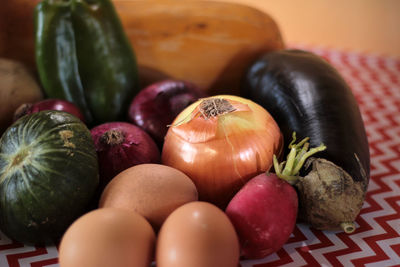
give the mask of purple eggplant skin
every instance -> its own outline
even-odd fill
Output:
[[[368,187],[370,172],[370,157],[367,136],[358,104],[350,88],[334,67],[325,60],[317,55],[310,52],[298,50],[281,50],[264,54],[250,66],[241,85],[241,95],[256,102],[269,111],[280,127],[286,144],[290,143],[294,131],[299,139],[309,137],[310,147],[316,147],[324,143],[327,149],[315,155],[319,158],[308,161],[307,165],[313,167],[303,169],[294,185],[298,191],[299,201],[299,220],[305,221],[315,228],[322,230],[330,230],[341,229],[348,233],[352,233],[356,228],[355,220],[361,210]],[[288,148],[283,154],[287,157]]]
[[[318,157],[326,159],[341,167],[351,176],[354,182],[362,182],[366,191],[370,174],[370,157],[367,136],[358,104],[349,86],[336,69],[320,56],[310,52],[299,50],[282,50],[264,54],[249,67],[241,86],[241,95],[258,103],[270,112],[277,122],[284,136],[285,143],[289,144],[292,139],[292,133],[295,131],[299,140],[306,137],[310,137],[310,147],[314,147],[323,143],[328,148],[324,151],[318,153]]]

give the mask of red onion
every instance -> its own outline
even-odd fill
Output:
[[[148,163],[160,163],[160,152],[157,146],[153,140],[145,131],[130,123],[124,122],[108,122],[94,127],[91,131],[98,157],[100,176],[100,188],[104,188],[109,181],[120,172],[128,168],[139,164]]]
[[[80,110],[76,105],[71,102],[65,100],[57,99],[47,99],[34,103],[27,103],[23,104],[15,111],[14,116],[14,121],[25,115],[45,110],[55,110],[64,111],[69,113],[79,118],[83,122],[85,122],[84,116]]]
[[[200,90],[194,85],[185,81],[173,80],[166,80],[152,84],[140,91],[132,101],[129,109],[128,120],[139,126],[152,136],[159,146],[161,146],[164,140],[168,127],[179,113],[188,106],[200,98],[206,96],[205,93]]]

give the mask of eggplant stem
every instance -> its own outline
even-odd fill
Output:
[[[292,184],[296,183],[299,178],[298,174],[300,170],[304,164],[307,158],[316,153],[325,150],[326,146],[322,144],[309,150],[309,142],[308,144],[309,136],[300,141],[299,143],[295,144],[296,138],[296,134],[297,133],[293,132],[292,139],[291,143],[289,145],[290,151],[287,157],[287,161],[279,164],[276,155],[274,155],[273,160],[276,175],[281,178]]]

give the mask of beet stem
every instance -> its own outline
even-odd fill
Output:
[[[299,172],[301,168],[304,164],[306,159],[313,155],[314,154],[318,152],[322,151],[326,149],[326,146],[322,144],[320,146],[313,148],[303,155],[298,163],[294,169],[293,172],[295,174],[299,173]]]
[[[300,170],[304,164],[307,158],[316,153],[325,150],[326,146],[322,144],[320,146],[313,148],[308,151],[309,147],[309,143],[307,141],[310,139],[307,137],[302,140],[297,144],[294,144],[296,140],[296,134],[294,131],[293,135],[293,139],[289,145],[290,151],[287,157],[287,161],[279,164],[276,155],[273,156],[273,162],[275,170],[276,175],[281,178],[285,180],[291,184],[295,184],[299,178],[298,174]]]

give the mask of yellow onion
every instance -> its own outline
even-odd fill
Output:
[[[162,153],[162,163],[180,170],[190,177],[197,187],[200,200],[208,201],[224,208],[237,191],[251,178],[270,169],[273,163],[273,154],[279,156],[282,150],[283,140],[281,132],[276,122],[264,108],[248,99],[230,95],[220,95],[199,100],[186,108],[178,115],[170,127],[166,135]]]

